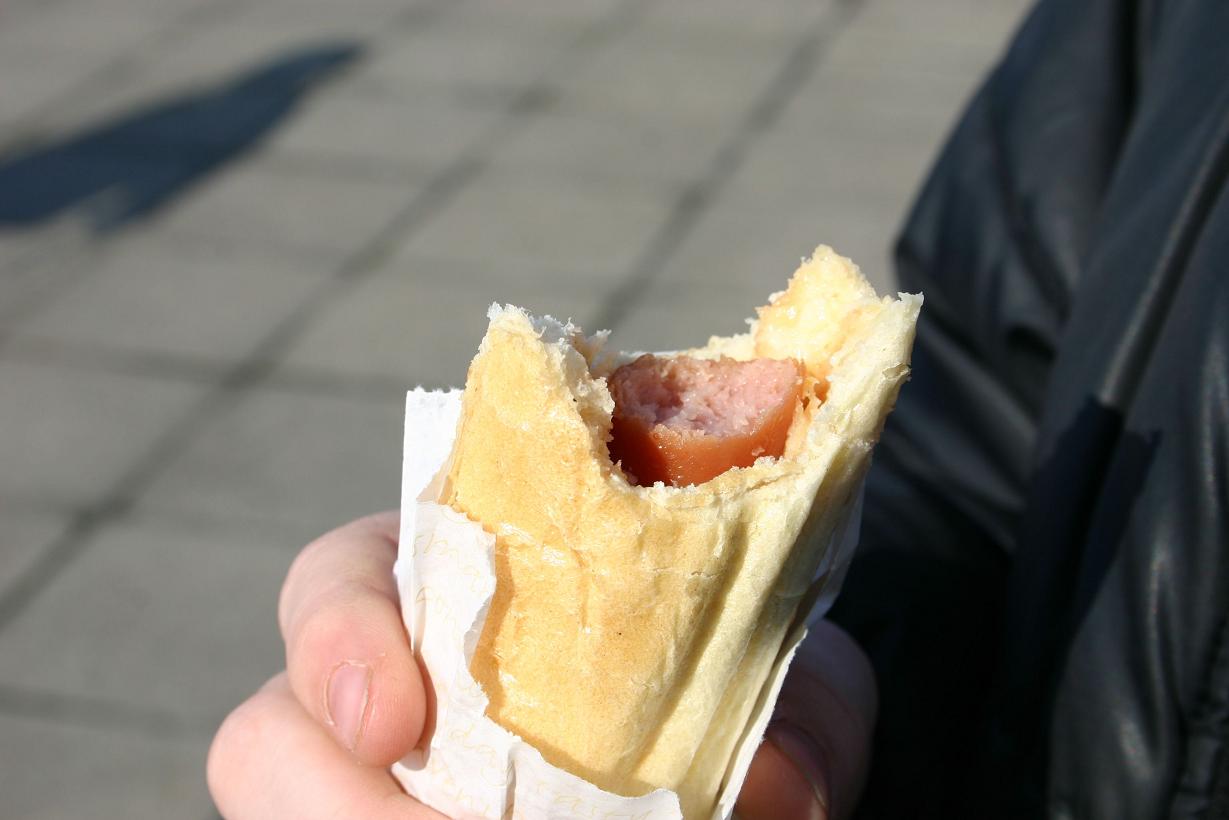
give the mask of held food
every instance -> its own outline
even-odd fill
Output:
[[[849,515],[882,425],[904,381],[921,297],[879,298],[850,261],[821,246],[742,335],[711,339],[706,347],[683,354],[636,357],[604,351],[605,334],[586,337],[574,326],[533,319],[517,308],[492,308],[490,326],[467,376],[456,440],[445,470],[440,499],[496,535],[496,588],[470,668],[489,700],[487,716],[532,744],[552,763],[616,794],[634,796],[662,787],[678,792],[685,817],[707,817],[776,656],[831,540]]]
[[[647,486],[660,481],[677,486],[702,483],[734,467],[751,467],[760,456],[781,457],[790,427],[801,402],[803,370],[797,361],[759,358],[744,362],[724,357],[712,361],[684,355],[659,357],[647,354],[617,369],[608,380],[614,404],[609,453],[631,483]]]

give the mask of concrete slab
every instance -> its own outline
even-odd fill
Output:
[[[546,77],[550,68],[570,50],[582,31],[594,23],[581,4],[555,3],[555,14],[535,15],[523,5],[487,4],[477,7],[467,4],[450,4],[422,25],[399,30],[370,43],[364,59],[341,85],[346,89],[352,87],[365,95],[374,92],[411,102],[442,92],[465,98],[483,97],[498,104],[506,104],[530,84]]]
[[[203,775],[208,742],[203,738],[152,738],[124,729],[68,725],[17,715],[0,715],[0,792],[4,793],[5,816],[25,820],[59,820],[63,818],[128,818],[132,820],[153,820],[172,817],[201,818],[215,815]]]
[[[62,3],[48,3],[38,13],[19,16],[0,27],[0,50],[6,62],[24,60],[82,67],[96,65],[100,58],[119,57],[146,43],[159,32],[163,24],[156,16],[117,8],[103,9],[96,5],[66,2]]]
[[[82,263],[80,257],[90,242],[88,229],[72,220],[23,230],[0,229],[0,328],[4,328],[23,316],[45,296],[53,294],[74,278]]]
[[[48,511],[11,509],[6,507],[4,514],[0,519],[0,542],[5,546],[0,552],[0,600],[19,578],[40,558],[59,536],[65,532],[69,524],[69,514]]]
[[[712,335],[728,336],[746,331],[745,319],[754,313],[754,306],[762,303],[767,294],[753,282],[734,280],[729,283],[710,283],[704,286],[694,287],[671,282],[657,282],[647,288],[633,310],[613,327],[610,342],[611,348],[626,351],[671,351],[703,346]]]
[[[400,172],[422,177],[424,170],[445,166],[457,159],[490,131],[503,114],[495,107],[467,106],[428,96],[398,104],[386,100],[366,99],[340,94],[327,94],[308,100],[282,123],[261,149],[266,157],[317,160],[337,165],[362,165],[384,176]]]
[[[469,262],[497,269],[504,261],[547,269],[575,271],[578,276],[623,275],[670,209],[665,197],[626,189],[618,190],[532,174],[487,173],[473,182],[407,240],[402,250],[414,256]]]
[[[418,384],[433,388],[463,385],[467,367],[487,326],[486,312],[492,302],[515,304],[537,314],[550,314],[584,323],[595,313],[603,295],[590,278],[563,271],[545,272],[540,268],[508,260],[487,266],[440,260],[403,258],[392,261],[379,275],[367,279],[323,313],[287,354],[282,374],[329,374],[335,378],[368,377],[407,389]]]
[[[492,166],[495,170],[535,174],[610,188],[635,185],[650,191],[671,191],[702,178],[726,136],[723,130],[695,122],[646,116],[627,115],[615,122],[608,117],[577,112],[547,112],[536,117],[511,133],[492,151]]]
[[[796,40],[801,30],[813,23],[835,5],[834,0],[767,0],[750,4],[739,0],[720,0],[699,4],[678,0],[669,0],[648,6],[637,22],[645,29],[670,32],[679,36],[689,34],[715,44],[736,40],[745,47],[784,48]]]
[[[317,252],[322,258],[338,261],[370,241],[398,211],[409,204],[421,188],[421,181],[410,181],[402,175],[387,179],[359,178],[325,169],[304,167],[287,171],[256,160],[236,165],[209,179],[189,198],[158,218],[157,225],[171,236],[182,235]]]
[[[876,0],[864,5],[858,16],[858,25],[880,33],[917,38],[924,41],[942,40],[976,45],[979,49],[988,47],[993,51],[996,44],[1008,38],[1022,21],[1024,16],[1035,4],[1026,0],[946,0],[928,3],[922,8],[913,0]],[[927,63],[943,56],[931,54]]]
[[[152,356],[186,356],[221,363],[235,363],[290,314],[333,272],[311,256],[279,253],[217,241],[170,241],[156,234],[125,237],[90,260],[75,282],[44,307],[14,323],[14,344],[28,339],[46,345]]]
[[[99,703],[99,716],[119,723],[125,715],[206,732],[285,663],[276,619],[277,595],[298,546],[274,542],[262,531],[249,532],[232,521],[198,525],[140,520],[109,525],[89,541],[80,553],[0,635],[0,692],[6,687]]]
[[[706,39],[673,35],[668,32],[637,30],[602,48],[568,76],[559,78],[561,110],[574,110],[619,117],[628,113],[653,115],[667,121],[675,119],[697,119],[711,127],[726,127],[744,117],[759,93],[767,87],[785,59],[785,54],[753,47],[742,48],[710,43]]]
[[[846,192],[825,191],[817,184],[814,191],[804,192],[767,188],[733,187],[704,215],[654,279],[662,287],[683,286],[695,290],[714,290],[736,299],[734,316],[750,315],[748,309],[763,302],[768,294],[782,288],[802,257],[809,255],[819,243],[827,243],[859,262],[878,289],[891,287],[886,265],[887,250],[901,215],[895,207],[873,200],[868,202]],[[642,304],[661,300],[647,293],[640,300]]]
[[[631,4],[623,0],[577,0],[573,2],[560,2],[556,0],[527,0],[513,4],[497,0],[475,0],[464,3],[452,3],[439,24],[441,29],[466,27],[502,30],[519,37],[530,33],[549,34],[576,34],[595,25],[600,25],[620,15]]]
[[[359,516],[398,506],[404,401],[400,395],[378,402],[332,395],[256,390],[248,392],[198,433],[153,484],[139,506],[219,520],[285,522],[299,526],[310,521],[320,533]]]
[[[0,428],[0,501],[33,501],[67,505],[86,504],[100,497],[151,445],[203,395],[204,386],[121,374],[53,367],[0,359],[0,417],[6,421]]]
[[[26,58],[9,60],[0,55],[0,73],[5,79],[0,85],[0,124],[4,129],[3,140],[0,144],[0,161],[15,140],[25,135],[24,121],[33,114],[58,103],[83,86],[107,61],[107,57],[65,65],[52,62],[36,64]]]

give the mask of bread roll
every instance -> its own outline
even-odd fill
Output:
[[[677,791],[687,818],[710,815],[731,756],[792,619],[869,466],[871,450],[906,374],[921,296],[879,299],[852,262],[821,246],[742,335],[712,340],[692,356],[796,358],[805,367],[807,398],[791,427],[784,456],[728,471],[702,484],[684,487],[631,485],[607,452],[613,402],[604,377],[632,357],[604,352],[605,333],[585,338],[576,327],[493,306],[488,331],[469,370],[458,431],[440,498],[496,535],[496,590],[470,668],[490,700],[487,716],[534,745],[548,761],[619,795],[636,796],[661,786]]]

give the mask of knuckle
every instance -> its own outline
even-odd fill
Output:
[[[242,788],[242,778],[253,755],[259,757],[267,746],[274,727],[261,706],[261,696],[257,694],[229,714],[221,724],[212,741],[207,758],[206,770],[208,787],[219,807],[223,808],[230,803],[230,797]]]
[[[289,649],[299,658],[314,661],[330,657],[341,649],[357,634],[362,633],[361,618],[354,603],[334,595],[308,612],[303,613],[295,629],[294,639]]]
[[[287,634],[295,616],[293,605],[296,598],[295,592],[311,579],[315,573],[314,568],[318,562],[318,556],[328,547],[329,535],[323,535],[307,545],[296,555],[289,568],[279,596],[278,607],[278,615],[283,634]]]

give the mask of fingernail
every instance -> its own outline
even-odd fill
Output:
[[[367,665],[353,662],[345,662],[336,667],[329,677],[326,695],[326,717],[341,742],[351,751],[355,749],[363,726],[368,700],[371,671]]]
[[[828,761],[818,744],[805,732],[795,725],[784,721],[779,721],[770,725],[766,733],[766,739],[774,745],[794,766],[809,786],[816,803],[816,816],[825,817],[829,816],[829,798]]]

